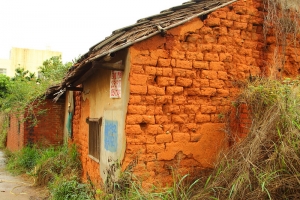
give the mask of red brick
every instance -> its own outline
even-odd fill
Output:
[[[165,95],[165,87],[159,87],[148,85],[148,94],[151,95]]]
[[[217,89],[223,88],[225,84],[224,81],[216,79],[217,80],[210,80],[210,87],[215,88],[219,88]]]
[[[185,105],[184,108],[184,112],[187,114],[196,114],[198,111],[200,107],[199,105]]]
[[[131,72],[138,74],[143,74],[145,72],[142,65],[131,65]]]
[[[201,110],[200,108],[201,112],[201,113],[206,114],[216,113],[216,106],[209,106],[201,105]]]
[[[166,94],[170,95],[177,94],[182,94],[183,92],[183,87],[175,86],[168,86],[170,87],[166,87]]]
[[[178,105],[174,105],[170,104],[172,105],[164,105],[163,108],[163,112],[166,113],[179,114],[180,112],[180,107]]]
[[[179,77],[176,79],[176,84],[177,86],[188,87],[192,85],[192,80],[190,79]]]
[[[133,74],[131,75],[129,80],[131,84],[136,85],[146,85],[148,76],[146,75],[137,74]]]
[[[184,51],[180,51],[172,50],[170,53],[171,58],[180,59],[184,59],[185,57],[185,52]]]
[[[192,62],[187,60],[176,60],[176,67],[179,68],[188,69],[192,69]]]
[[[189,95],[190,96],[196,96],[201,95],[201,92],[200,88],[188,88],[186,89],[185,90],[185,94]]]
[[[141,97],[141,96],[134,95],[130,95],[129,100],[129,104],[136,104],[140,103],[142,98]]]
[[[135,57],[131,59],[132,63],[133,64],[148,65],[152,66],[156,66],[157,64],[157,59],[154,59],[149,56],[139,55],[135,56]]]
[[[187,115],[185,114],[181,114],[183,115],[173,115],[172,118],[172,122],[177,123],[185,123],[187,118]]]
[[[186,97],[185,96],[175,95],[173,97],[173,102],[176,106],[177,105],[185,104],[186,100]]]
[[[149,125],[146,130],[147,133],[153,135],[162,134],[163,132],[162,128],[158,125]]]
[[[173,69],[171,68],[163,68],[162,71],[162,75],[167,77],[171,77],[173,72]]]
[[[233,21],[229,20],[227,20],[221,19],[220,22],[221,25],[226,27],[231,28],[233,25]]]
[[[201,95],[206,96],[215,96],[216,94],[216,89],[214,88],[201,88]]]
[[[203,53],[197,52],[187,52],[186,55],[187,59],[192,60],[199,60],[199,61],[203,60]]]
[[[169,56],[169,52],[167,50],[161,49],[157,49],[155,50],[151,50],[150,53],[151,58],[155,59],[162,58],[168,58]]]
[[[130,85],[130,93],[133,94],[147,94],[147,86],[145,85]]]
[[[219,61],[219,55],[216,53],[205,53],[204,56],[204,60],[207,61]]]
[[[224,80],[228,80],[228,76],[227,72],[222,71],[218,71],[217,77],[219,78],[217,79]]]
[[[224,64],[223,62],[210,62],[210,70],[217,71],[225,71]]]
[[[217,89],[217,95],[223,97],[229,97],[229,91],[224,89]]]
[[[175,85],[175,78],[166,77],[162,77],[160,76],[158,77],[157,78],[157,84],[160,86],[170,86]]]
[[[144,132],[142,131],[140,125],[126,125],[126,133],[129,134],[139,135],[140,134]]]
[[[149,66],[145,66],[145,73],[149,75],[156,75],[157,73],[157,68],[155,67]]]
[[[216,71],[208,70],[203,70],[201,74],[201,78],[204,79],[208,79],[212,80],[213,79],[217,79],[217,72]]]
[[[191,70],[176,68],[174,68],[173,71],[173,75],[175,76],[186,77],[195,78],[196,76],[196,72]]]
[[[130,105],[129,104],[127,111],[129,114],[145,114],[147,108],[146,107],[146,106]]]
[[[199,69],[204,69],[208,70],[209,68],[209,63],[208,62],[200,61],[194,61],[193,63],[193,67]]]
[[[171,59],[158,59],[158,66],[163,67],[169,67],[171,64]]]
[[[209,18],[205,20],[205,25],[210,26],[208,27],[213,27],[220,26],[220,18]]]
[[[208,114],[196,114],[195,121],[195,122],[199,123],[208,122],[210,121],[210,115]]]
[[[168,143],[172,141],[172,136],[173,135],[164,133],[156,136],[156,143],[160,144],[161,143]]]

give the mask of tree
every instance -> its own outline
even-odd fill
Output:
[[[67,64],[63,64],[62,59],[61,61],[61,56],[55,56],[43,62],[43,65],[39,67],[39,72],[41,76],[41,81],[45,81],[50,82],[51,85],[56,84],[61,81],[67,72],[68,70],[72,65],[72,63],[70,62],[65,63]]]
[[[1,74],[0,75],[0,98],[5,98],[8,94],[8,92],[10,84],[10,78],[8,76]]]

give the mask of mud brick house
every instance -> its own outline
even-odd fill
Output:
[[[63,137],[64,135],[64,118],[65,100],[64,96],[59,100],[57,102],[53,102],[53,96],[48,96],[43,102],[35,106],[34,107],[34,112],[36,115],[38,111],[43,111],[46,113],[37,116],[37,125],[32,126],[30,115],[26,112],[23,114],[11,114],[9,118],[9,124],[7,136],[6,146],[9,150],[14,151],[19,150],[28,145],[35,145],[47,147],[48,146],[55,146],[62,145],[64,141]]]
[[[138,20],[136,24],[113,31],[109,37],[92,47],[71,69],[62,82],[60,88],[61,94],[67,90],[66,104],[74,108],[72,112],[66,110],[65,117],[72,115],[72,136],[68,141],[77,144],[83,166],[83,179],[89,179],[98,185],[106,181],[108,172],[116,161],[121,164],[121,170],[129,169],[142,180],[145,187],[154,184],[163,184],[170,183],[172,178],[172,168],[182,173],[192,173],[199,170],[212,167],[218,152],[229,147],[229,141],[223,118],[231,110],[231,106],[240,90],[240,84],[252,77],[271,75],[274,69],[270,68],[271,58],[274,52],[274,33],[270,32],[266,37],[267,44],[263,35],[264,9],[262,0],[193,0],[154,15]],[[299,43],[297,47],[286,56],[285,76],[293,75],[299,68]],[[247,129],[242,119],[238,126],[240,133],[244,133]]]

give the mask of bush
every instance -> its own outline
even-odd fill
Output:
[[[38,161],[41,157],[41,155],[38,149],[34,147],[30,147],[28,146],[17,152],[9,154],[8,158],[7,169],[11,172],[15,174],[25,173],[29,173],[36,165]]]
[[[93,200],[94,198],[92,189],[89,185],[80,183],[76,177],[72,177],[71,179],[66,179],[63,177],[56,177],[55,179],[50,185],[51,198],[55,200]]]
[[[300,141],[300,98],[299,94],[300,86],[298,80],[292,81],[288,79],[282,82],[274,80],[264,79],[250,84],[241,95],[238,104],[246,104],[250,111],[252,119],[252,123],[248,135],[242,142],[238,143],[226,154],[222,157],[215,170],[201,186],[196,195],[191,199],[292,199],[298,199],[300,195],[299,181],[300,175],[300,151],[299,147]]]

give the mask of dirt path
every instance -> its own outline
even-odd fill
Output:
[[[9,173],[5,170],[5,159],[4,154],[1,150],[0,153],[0,200],[44,200],[48,199],[48,191],[44,188],[40,188],[33,186],[34,181],[32,178],[31,180],[27,178],[20,176],[14,176]]]

